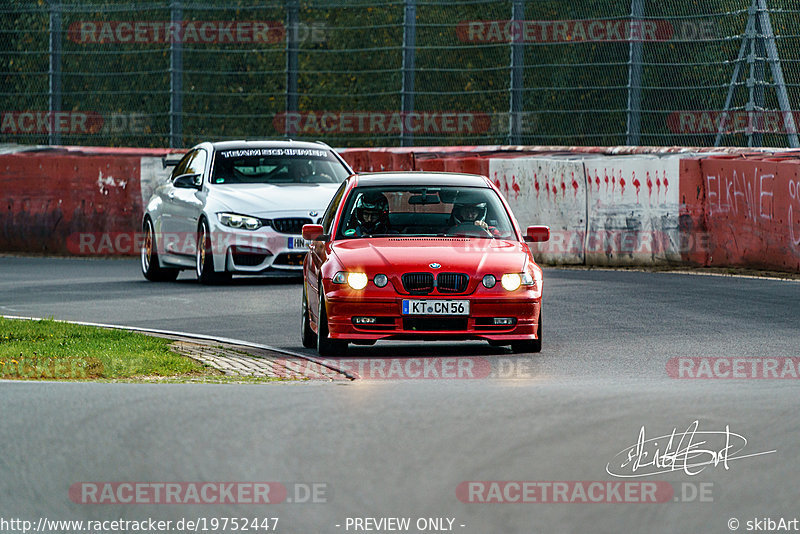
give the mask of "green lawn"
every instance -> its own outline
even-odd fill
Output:
[[[126,331],[69,324],[48,319],[42,320],[14,320],[0,317],[0,379],[135,379],[153,377],[198,377],[216,375],[216,371],[169,350],[170,340]]]

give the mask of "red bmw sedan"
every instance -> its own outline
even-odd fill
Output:
[[[542,345],[542,270],[535,262],[526,242],[549,240],[548,226],[529,226],[523,235],[505,199],[486,177],[467,174],[404,172],[351,175],[336,192],[320,224],[303,226],[302,233],[310,248],[304,263],[301,336],[304,347],[317,349],[321,355],[344,354],[349,343],[369,345],[381,339],[431,340],[483,339],[494,345],[510,345],[515,352],[540,352]]]

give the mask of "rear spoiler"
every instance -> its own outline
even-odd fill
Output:
[[[183,158],[184,154],[170,154],[162,157],[162,167],[166,169],[166,168],[171,167],[175,167],[180,161]]]

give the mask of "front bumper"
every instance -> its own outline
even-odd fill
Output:
[[[265,274],[269,272],[281,272],[301,274],[303,261],[308,250],[300,235],[294,235],[279,233],[268,227],[252,231],[234,229],[218,224],[212,231],[212,247],[215,270],[243,274]]]
[[[330,338],[346,340],[411,339],[480,339],[500,342],[535,340],[541,308],[541,298],[511,297],[495,298],[470,295],[448,297],[444,300],[466,299],[470,301],[470,316],[458,316],[402,315],[402,301],[409,298],[417,299],[422,297],[397,295],[393,297],[376,298],[333,295],[326,296],[329,332]],[[377,322],[371,324],[354,324],[353,317],[375,317]],[[493,325],[493,318],[515,318],[513,325]],[[443,297],[438,297],[426,297],[432,300]]]

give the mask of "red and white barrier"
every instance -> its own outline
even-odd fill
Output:
[[[522,226],[541,223],[551,226],[551,242],[537,245],[537,258],[550,264],[622,265],[678,264],[752,267],[800,272],[800,151],[756,149],[712,149],[677,147],[528,147],[477,146],[358,149],[342,149],[341,153],[356,171],[416,170],[466,172],[489,176],[507,198]],[[134,236],[140,226],[143,207],[156,185],[168,172],[161,159],[169,150],[113,148],[33,147],[0,153],[0,251],[69,254],[137,254],[134,237],[117,246],[111,237],[100,246],[75,248],[82,235]]]
[[[584,163],[582,159],[571,157],[521,157],[508,159],[490,158],[489,163],[489,177],[506,197],[521,227],[538,224],[548,224],[551,229],[551,241],[533,245],[538,259],[548,263],[561,264],[583,264],[585,260],[584,248],[587,226],[587,189],[584,177]]]

